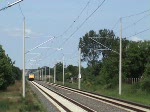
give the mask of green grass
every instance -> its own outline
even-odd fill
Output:
[[[118,87],[117,87],[113,89],[103,89],[105,88],[96,89],[94,92],[96,93],[105,95],[121,99],[124,99],[125,100],[134,102],[139,103],[141,104],[150,106],[150,99],[149,101],[150,97],[150,94],[144,91],[142,91],[139,89],[134,89],[134,85],[130,85],[124,84],[122,86],[122,95],[119,95],[119,92]]]
[[[4,100],[0,101],[0,110],[4,112],[7,112],[5,111],[9,109],[9,104],[7,100]]]
[[[78,88],[78,84],[76,83],[66,83],[65,81],[64,86],[75,88],[77,89]],[[58,82],[57,80],[56,84],[63,85],[63,83],[62,82]]]
[[[18,110],[21,112],[46,112],[46,111],[43,106],[38,99],[36,94],[31,90],[29,85],[27,82],[26,87],[26,98],[22,98],[22,103],[21,101],[22,104],[20,109]]]
[[[99,85],[95,85],[90,83],[87,84],[81,83],[81,89],[87,91],[103,95],[112,97],[121,99],[129,101],[134,102],[141,104],[150,106],[150,93],[143,91],[139,89],[135,89],[135,87],[136,85],[123,84],[122,87],[122,95],[119,95],[118,92],[119,92],[118,87],[116,87],[112,89],[106,89],[103,87]],[[78,88],[78,83],[69,83],[65,82],[65,86],[66,86],[74,88]],[[57,82],[57,84],[61,84],[62,86],[62,82]]]
[[[123,85],[122,88],[122,95],[119,95],[118,92],[119,91],[118,88],[110,89],[104,89],[100,88],[102,89],[96,89],[98,90],[94,91],[96,93],[105,95],[121,99],[124,99],[125,100],[134,102],[139,103],[141,104],[150,106],[150,99],[149,101],[150,97],[150,94],[146,92],[139,90],[134,90],[132,86],[134,85]]]
[[[20,81],[16,81],[15,85],[10,86],[6,91],[0,91],[0,112],[46,112],[39,100],[38,101],[37,97],[30,88],[28,84],[26,86],[26,99],[22,98],[22,82]]]

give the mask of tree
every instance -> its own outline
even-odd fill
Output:
[[[101,29],[103,30],[99,30],[98,34],[94,31],[92,30],[87,33],[81,38],[80,39],[79,44],[79,48],[81,48],[82,61],[86,61],[88,66],[87,69],[84,69],[84,82],[95,84],[100,84],[106,87],[107,88],[111,88],[117,85],[118,83],[119,77],[118,79],[119,73],[119,48],[120,40],[118,36],[117,38],[112,30],[105,29]],[[149,83],[149,77],[150,76],[144,75],[150,73],[146,71],[150,70],[149,69],[150,57],[149,59],[150,53],[150,41],[140,41],[136,42],[127,40],[126,38],[122,38],[122,74],[123,82],[126,77],[129,78],[140,78],[142,75],[147,78],[142,78],[141,84],[141,88],[145,88],[148,87]],[[88,37],[98,37],[92,39]]]
[[[148,58],[150,54],[150,40],[149,42],[147,41],[141,42],[143,41],[136,42],[130,41],[127,46],[126,49],[126,55],[124,61],[124,73],[126,73],[126,76],[129,78],[140,78],[144,72],[146,65],[148,62]]]
[[[78,77],[78,67],[77,66],[69,65],[66,70],[67,74],[67,79],[70,80],[71,78],[75,78],[74,79]]]
[[[114,32],[110,30],[105,29],[103,30],[99,30],[99,33],[97,34],[92,30],[88,32],[90,33],[86,33],[81,39],[80,37],[79,48],[81,48],[82,58],[83,58],[82,61],[87,61],[88,66],[93,66],[99,63],[99,61],[103,60],[107,58],[108,58],[111,53],[111,49],[116,50],[114,51],[119,51],[119,38],[115,36]],[[97,41],[97,42],[94,41],[90,38],[88,37],[97,37],[99,38],[95,38],[93,39]],[[100,50],[102,49],[108,49],[106,50]],[[100,44],[101,43],[103,44]]]
[[[12,71],[13,64],[11,60],[8,56],[9,55],[5,55],[5,51],[3,49],[1,45],[0,46],[0,89],[6,89],[10,84],[14,84],[15,82],[15,77],[11,74],[13,74],[13,69]]]
[[[88,66],[92,66],[96,64],[99,57],[99,53],[95,52],[95,49],[97,49],[99,45],[97,44],[88,37],[93,37],[97,36],[96,33],[96,31],[95,33],[92,29],[91,31],[88,32],[90,33],[86,33],[85,36],[84,35],[81,39],[80,37],[79,48],[81,48],[82,58],[83,58],[82,61],[87,61]]]
[[[2,47],[2,45],[0,45],[0,89],[7,89],[8,86],[15,83],[15,80],[20,80],[21,78],[21,70],[17,67],[14,66],[15,62],[12,62],[11,58],[6,54],[5,55],[5,51]]]
[[[21,71],[18,67],[13,66],[13,74],[16,80],[21,80],[22,76],[22,72]]]
[[[110,58],[106,59],[103,61],[101,71],[100,70],[99,75],[97,79],[98,84],[104,85],[106,88],[111,88],[115,86],[118,82],[118,75],[119,69],[118,71],[118,66],[119,60],[118,62],[118,57],[108,57]]]
[[[63,69],[63,65],[60,61],[60,63],[57,63],[56,66],[56,80],[58,81],[62,81],[63,79],[63,71],[62,73]]]
[[[107,47],[111,49],[115,51],[120,51],[118,50],[119,46],[119,38],[115,36],[114,32],[111,30],[106,29],[102,30],[99,30],[99,32],[98,37],[101,37],[96,39],[98,40],[97,41],[101,43],[106,46],[106,47],[105,47],[101,45],[99,49],[107,49],[105,48]],[[104,59],[108,58],[111,53],[110,51],[112,50],[101,50],[102,56],[103,60]]]
[[[87,78],[88,80],[88,78],[99,84],[103,84],[103,85],[107,84],[111,86],[113,86],[118,83],[118,79],[119,69],[118,64],[119,66],[119,48],[120,40],[118,36],[117,38],[112,30],[104,29],[103,30],[99,30],[98,34],[92,30],[85,34],[86,35],[82,37],[84,38],[80,38],[79,47],[81,50],[83,61],[87,61],[88,67],[90,68],[89,71],[90,71]],[[124,59],[126,55],[126,52],[125,54],[126,47],[129,42],[126,38],[123,38],[122,41],[122,58]],[[95,40],[93,40],[88,37],[98,37],[93,39]],[[93,41],[96,40],[97,42]]]
[[[112,52],[112,50],[116,51],[117,53],[119,50],[119,38],[115,36],[114,32],[110,30],[104,29],[103,30],[99,30],[98,34],[92,30],[85,34],[86,35],[82,37],[84,38],[80,38],[79,47],[81,50],[83,61],[87,61],[88,67],[90,68],[89,71],[90,73],[88,74],[90,79],[92,80],[96,80],[97,76],[99,75],[104,78],[105,81],[106,82],[102,84],[104,84],[108,82],[108,79],[109,78],[113,79],[112,78],[112,75],[116,76],[117,73],[118,75],[118,63],[119,55],[116,53]],[[97,41],[98,42],[96,42],[89,38],[90,37],[99,37],[93,39]],[[102,76],[106,76],[107,74],[108,76],[108,78],[107,79]],[[93,81],[99,83],[100,83],[100,79],[99,81]],[[103,50],[103,49],[107,49],[108,50]],[[101,43],[103,44],[100,44]],[[112,71],[113,70],[115,71]]]

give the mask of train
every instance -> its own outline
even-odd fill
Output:
[[[29,81],[33,81],[35,79],[35,75],[32,73],[31,75],[30,73],[28,77]]]

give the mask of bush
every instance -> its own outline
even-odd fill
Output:
[[[4,112],[9,109],[9,105],[8,101],[0,101],[0,110]]]
[[[146,66],[145,71],[141,80],[140,85],[141,89],[145,91],[150,92],[150,64],[149,62]]]
[[[18,110],[21,112],[28,112],[26,111],[31,112],[37,112],[41,110],[41,106],[38,104],[34,102],[30,99],[22,99],[22,105],[20,109]]]
[[[148,78],[143,78],[145,79],[141,81],[141,89],[145,91],[150,92],[150,77],[146,77]]]

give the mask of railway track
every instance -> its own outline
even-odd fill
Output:
[[[138,104],[131,102],[118,99],[104,96],[103,95],[99,95],[91,93],[88,92],[75,89],[63,86],[51,83],[50,85],[49,83],[49,85],[57,87],[61,89],[63,89],[69,91],[74,92],[76,93],[87,97],[90,98],[100,101],[104,102],[111,105],[116,106],[120,108],[120,107],[128,111],[144,112],[150,112],[150,107],[148,106],[146,106]]]
[[[32,83],[31,81],[32,85],[36,87],[47,99],[51,102],[62,112],[96,112],[96,111],[76,101],[68,97],[64,96],[64,95],[53,90],[47,87],[37,83],[37,82],[32,81]]]
[[[88,92],[75,89],[63,86],[51,83],[52,84],[47,84],[42,82],[38,82],[32,81],[31,83],[51,102],[52,102],[59,111],[68,112],[95,112],[104,111],[104,109],[108,108],[110,108],[110,111],[108,112],[112,111],[110,107],[112,106],[116,108],[120,108],[120,111],[118,112],[128,112],[126,111],[133,112],[150,112],[150,107],[141,105],[126,101],[120,100],[113,98],[103,96],[91,93]],[[79,96],[83,96],[78,98],[78,99],[82,100],[88,99],[88,101],[90,104],[93,100],[95,103],[95,105],[102,105],[102,103],[108,106],[105,107],[102,106],[97,109],[91,104],[90,106],[85,103],[79,101],[75,99],[70,97],[71,96],[75,96],[73,95],[76,94]],[[66,94],[65,94],[61,91],[66,91]],[[101,111],[102,107],[104,108],[103,111],[102,109]],[[115,112],[117,111],[112,110]],[[70,96],[68,96],[69,95],[70,93]],[[66,95],[67,93],[68,95]],[[108,111],[107,109],[106,111]]]

